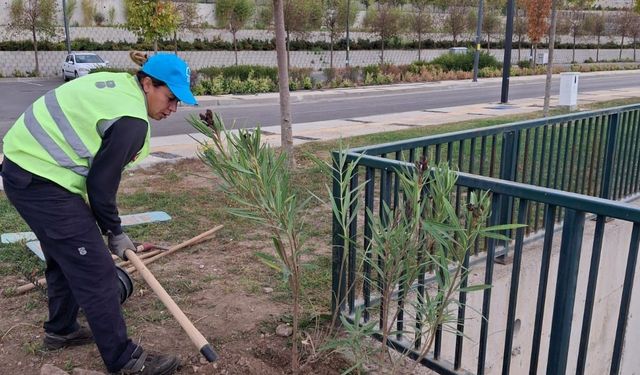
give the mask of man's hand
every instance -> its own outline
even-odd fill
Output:
[[[124,232],[120,234],[116,235],[109,232],[108,237],[108,247],[112,253],[118,256],[123,260],[127,260],[125,253],[126,248],[136,252],[136,248],[131,240]]]

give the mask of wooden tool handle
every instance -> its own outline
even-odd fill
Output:
[[[205,338],[195,327],[148,269],[138,257],[134,251],[127,249],[125,255],[129,261],[133,264],[145,281],[172,314],[192,341],[209,362],[217,360],[218,356]]]

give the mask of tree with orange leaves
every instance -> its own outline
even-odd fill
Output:
[[[548,19],[551,9],[551,0],[524,0],[525,4],[527,17],[527,32],[532,44],[533,54],[533,64],[535,64],[535,58],[537,45],[545,34],[548,32],[549,25],[548,24]]]

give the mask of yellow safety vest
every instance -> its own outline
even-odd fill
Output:
[[[50,180],[76,194],[86,195],[86,179],[93,160],[102,143],[102,136],[113,123],[123,116],[138,118],[149,124],[144,93],[140,87],[136,77],[126,73],[115,73],[103,72],[88,75],[65,84],[49,92],[34,102],[17,120],[4,137],[4,155],[29,172]],[[145,143],[134,161],[138,162],[149,154],[150,127],[148,127]]]

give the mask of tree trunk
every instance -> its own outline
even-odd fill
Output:
[[[633,58],[634,62],[637,61],[636,56],[637,43],[636,42],[636,37],[634,37],[633,42]]]
[[[491,34],[489,33],[487,33],[487,50],[490,51],[490,38]]]
[[[156,39],[158,38],[154,39],[153,43],[154,55],[158,53],[158,39]]]
[[[332,31],[330,34],[330,70],[333,71],[334,65],[334,35]]]
[[[518,62],[522,61],[521,60],[521,47],[522,35],[519,35],[518,38]]]
[[[290,109],[290,102],[289,81],[287,52],[285,36],[284,19],[283,0],[273,0],[274,10],[274,17],[276,40],[276,44],[278,67],[279,92],[280,96],[281,132],[281,142],[283,150],[287,155],[288,159],[288,163],[290,167],[296,166],[293,152],[292,131],[292,123]],[[294,339],[294,346],[296,344]]]
[[[178,52],[178,47],[177,36],[177,32],[175,29],[173,33],[174,48],[174,52],[177,56]]]
[[[381,38],[381,60],[380,65],[382,66],[384,63],[384,38]]]
[[[290,67],[290,34],[287,30],[286,32],[286,51],[287,69]]]
[[[33,73],[34,76],[38,76],[40,75],[39,68],[38,49],[37,42],[37,38],[35,26],[33,26],[32,29],[32,34],[35,58],[35,69]]]
[[[558,0],[553,0],[552,4],[551,15],[551,20],[549,30],[549,40],[548,49],[549,51],[546,77],[544,103],[543,114],[546,118],[549,114],[550,99],[551,81],[553,69],[553,62],[554,48],[556,33]]]
[[[597,38],[597,43],[596,58],[596,62],[599,62],[599,56],[600,40],[600,35],[598,35]]]
[[[294,374],[297,374],[299,369],[299,360],[297,340],[299,334],[298,332],[300,309],[299,310],[300,286],[300,276],[299,271],[296,271],[296,275],[291,275],[291,283],[293,299],[293,309],[292,313],[293,317],[292,328],[292,370]]]
[[[421,54],[422,38],[421,40],[422,34],[420,33],[418,33],[418,60],[420,63],[421,59]]]
[[[536,68],[536,63],[537,47],[537,43],[532,45],[532,58],[530,66],[534,69]]]
[[[619,55],[619,60],[622,60],[622,54],[623,50],[624,42],[625,35],[623,34],[622,36],[620,48]]]
[[[576,42],[576,34],[574,31],[573,37],[573,41],[572,58],[572,63],[574,63],[576,62],[575,58]]]
[[[235,59],[235,65],[238,66],[238,53],[237,44],[237,40],[236,36],[237,30],[233,31],[232,30],[232,35],[234,51]]]

